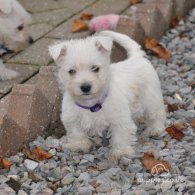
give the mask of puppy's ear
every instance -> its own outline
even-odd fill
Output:
[[[100,51],[104,53],[106,52],[110,52],[112,48],[113,42],[111,38],[109,37],[100,36],[99,38],[98,36],[96,42],[95,40],[95,45],[98,51]]]
[[[48,48],[50,56],[52,57],[54,61],[58,60],[59,58],[65,56],[66,54],[66,47],[64,43],[59,43],[61,44],[57,44],[49,46]]]
[[[0,0],[0,12],[4,13],[5,14],[10,14],[10,13],[12,9],[12,4],[11,0]]]

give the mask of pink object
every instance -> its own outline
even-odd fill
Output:
[[[93,31],[108,30],[114,30],[116,27],[120,16],[118,15],[112,14],[108,14],[110,15],[99,16],[92,19],[89,23],[89,29]]]

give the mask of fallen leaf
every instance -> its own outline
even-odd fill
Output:
[[[150,170],[152,175],[155,176],[153,175],[158,175],[164,172],[170,173],[169,172],[171,168],[171,164],[170,166],[169,162],[162,160],[156,159],[153,154],[154,153],[147,152],[145,154],[144,152],[143,160],[143,164],[146,170]]]
[[[28,171],[28,178],[32,180],[33,182],[37,182],[41,179],[32,171]]]
[[[166,130],[172,138],[177,139],[175,140],[181,141],[183,139],[184,135],[182,131],[185,127],[186,128],[187,127],[182,124],[177,123],[175,124],[174,124],[171,126],[167,128],[166,129]]]
[[[142,3],[144,1],[142,0],[129,0],[130,4],[134,5],[135,4]]]
[[[44,160],[49,159],[53,157],[53,155],[48,152],[47,152],[41,148],[40,147],[36,147],[34,151],[33,152],[38,158],[40,160]]]
[[[73,33],[87,30],[89,29],[88,24],[86,22],[79,19],[75,19],[77,20],[74,20],[72,27],[72,31]]]
[[[28,158],[32,160],[34,160],[39,161],[36,159],[36,155],[32,153],[29,149],[25,148],[23,151],[24,155]]]
[[[174,18],[171,22],[171,27],[174,28],[179,24],[180,20],[183,20],[185,22],[186,21],[188,17],[186,16],[185,16],[181,18]]]
[[[165,149],[168,145],[170,143],[166,140],[164,140],[164,147]]]
[[[172,28],[176,27],[179,23],[179,19],[178,18],[174,18],[171,22],[171,26]]]
[[[58,180],[57,182],[51,183],[52,182],[48,183],[48,185],[47,186],[55,192],[56,192],[60,185],[60,182]]]
[[[180,131],[184,130],[186,127],[187,127],[185,123],[179,122],[177,123],[176,123],[172,126],[175,126],[173,127]]]
[[[98,168],[94,166],[89,166],[88,168],[87,166],[87,171],[98,171]]]
[[[93,187],[96,188],[100,186],[102,184],[97,182],[96,183]]]
[[[194,118],[191,122],[191,125],[194,129],[195,127],[195,120]]]
[[[25,148],[23,152],[27,158],[37,161],[40,161],[49,159],[53,157],[53,155],[48,152],[47,152],[41,148],[40,147],[36,147],[33,151],[32,153],[30,150],[26,149]]]
[[[193,88],[195,88],[195,82],[193,82],[189,85]]]
[[[176,105],[178,104],[169,104],[167,105],[168,111],[169,112],[173,112],[178,110],[180,108]]]
[[[156,54],[167,62],[170,58],[171,57],[171,53],[162,46],[156,39],[152,38],[147,38],[145,44],[146,49],[148,49],[155,53]]]
[[[191,31],[188,30],[186,30],[182,32],[179,34],[180,39],[181,38],[188,37],[188,33]]]
[[[11,162],[8,160],[4,158],[0,157],[0,162],[3,169],[9,169],[11,166]]]
[[[89,20],[93,18],[91,17],[95,16],[91,13],[83,13],[80,18],[82,20]]]

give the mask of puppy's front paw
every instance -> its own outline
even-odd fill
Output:
[[[79,140],[75,139],[67,139],[67,141],[64,145],[64,148],[70,149],[70,150],[75,152],[79,152],[81,151],[85,153],[89,151],[91,146],[91,143],[89,139],[83,139]]]
[[[115,161],[115,160],[119,160],[121,157],[125,157],[130,158],[135,154],[134,149],[130,146],[126,146],[128,147],[120,148],[114,148],[111,152],[111,159]]]
[[[19,73],[15,71],[10,69],[7,69],[1,73],[0,78],[3,80],[10,80],[15,78],[19,76]]]

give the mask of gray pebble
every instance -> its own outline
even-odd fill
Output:
[[[82,187],[78,189],[78,191],[79,195],[92,195],[92,191],[87,187]]]
[[[64,185],[68,185],[74,182],[75,178],[73,177],[72,173],[67,174],[62,180],[61,183]]]
[[[37,162],[27,159],[24,161],[24,166],[25,166],[27,170],[32,171],[33,171],[37,168],[38,164]]]
[[[87,154],[83,155],[83,157],[84,159],[90,161],[88,162],[93,162],[94,160],[94,155],[90,154]]]
[[[88,181],[90,179],[90,175],[86,172],[83,172],[83,174],[82,172],[78,178],[79,181]]]

